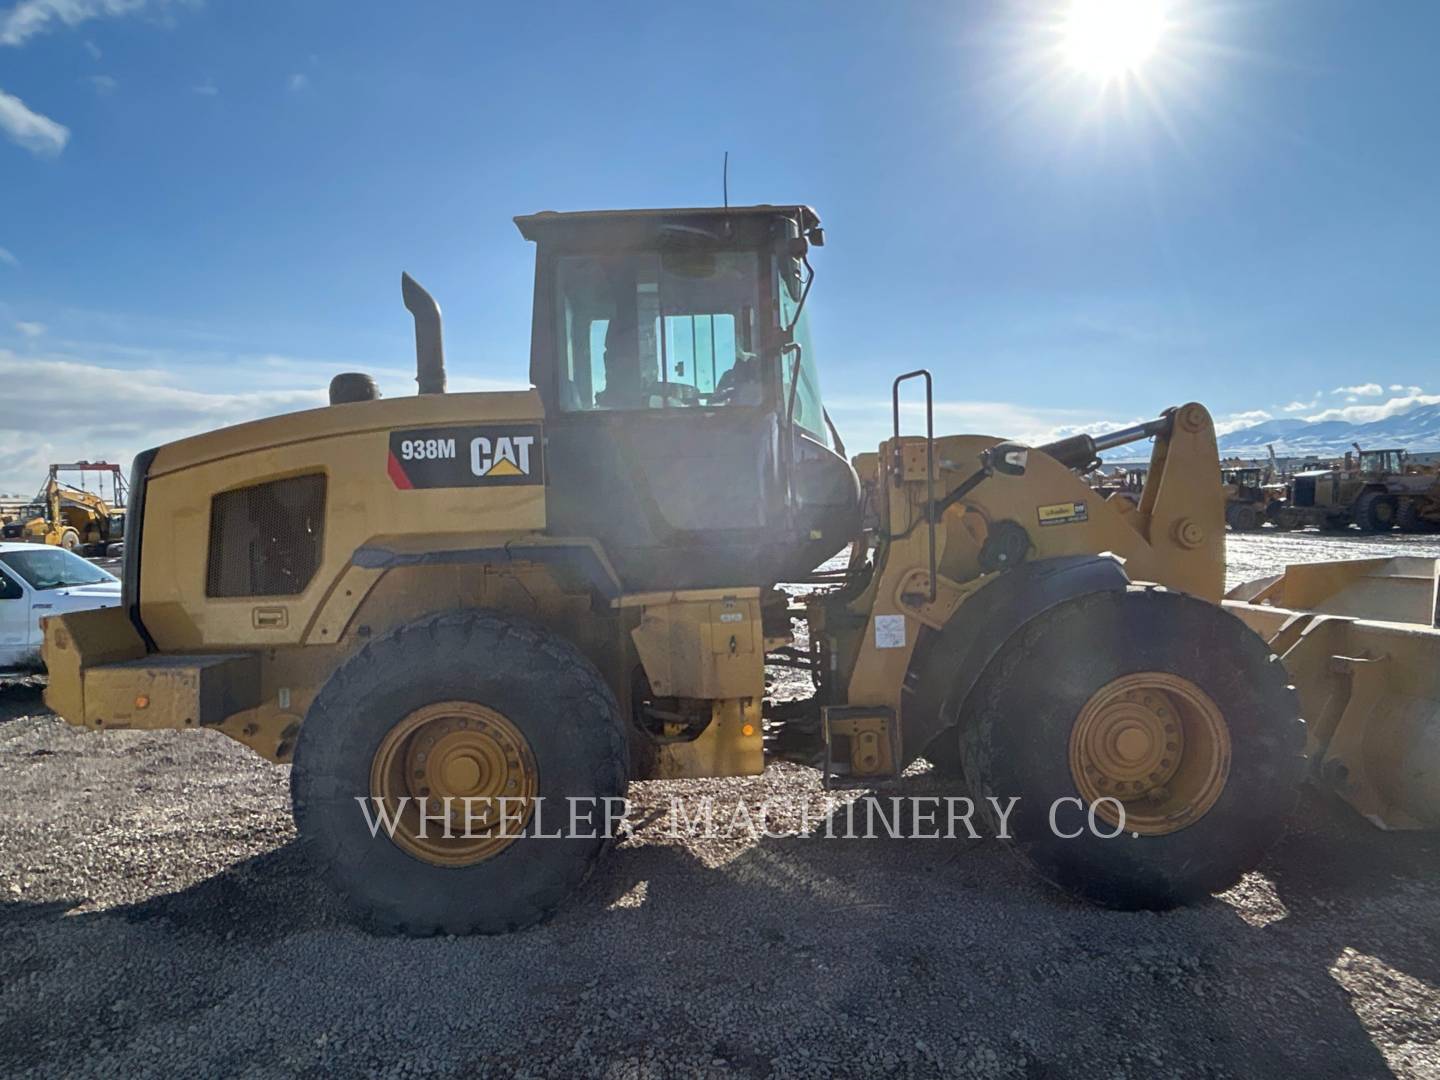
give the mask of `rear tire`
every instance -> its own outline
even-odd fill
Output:
[[[59,546],[68,551],[74,552],[80,546],[80,538],[78,532],[71,528],[67,528],[62,531],[60,539]]]
[[[527,621],[485,611],[439,615],[402,627],[366,646],[334,672],[314,701],[299,734],[291,780],[294,815],[301,839],[348,903],[377,928],[415,935],[510,932],[544,920],[581,885],[605,848],[606,800],[624,796],[627,782],[626,739],[616,699],[592,664],[571,643]],[[442,703],[469,703],[502,716],[527,746],[542,819],[532,814],[515,840],[476,861],[449,866],[415,854],[382,830],[373,837],[359,801],[372,798],[373,768],[402,722]],[[597,800],[579,804],[578,827],[571,831],[568,798]],[[548,834],[565,829],[566,839],[535,838],[538,825]]]
[[[1387,532],[1397,523],[1397,501],[1394,497],[1378,491],[1365,492],[1357,499],[1354,509],[1354,518],[1363,531],[1372,533]]]
[[[1294,807],[1303,770],[1304,723],[1284,669],[1259,637],[1221,608],[1188,595],[1135,587],[1126,592],[1096,593],[1065,602],[1032,620],[1013,637],[986,671],[967,702],[960,738],[968,785],[983,811],[992,795],[1002,807],[1018,796],[1007,826],[1013,849],[1048,881],[1089,901],[1124,909],[1162,909],[1193,902],[1229,887],[1255,865],[1282,830],[1284,816]],[[1171,831],[1133,836],[1128,828],[1109,840],[1088,831],[1085,810],[1108,800],[1086,803],[1072,768],[1072,735],[1085,711],[1111,684],[1137,673],[1183,682],[1198,689],[1224,719],[1224,768],[1205,808]],[[1146,802],[1133,795],[1137,828]],[[1051,829],[1052,806],[1058,831],[1081,835],[1064,839]],[[1111,833],[1115,828],[1097,817],[1098,832]]]

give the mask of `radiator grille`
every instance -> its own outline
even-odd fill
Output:
[[[211,597],[281,596],[301,594],[318,568],[322,552],[326,483],[323,473],[267,482],[218,494],[212,498],[210,523],[206,596]]]

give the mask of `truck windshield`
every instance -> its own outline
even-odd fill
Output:
[[[63,548],[38,547],[33,550],[0,552],[0,561],[21,577],[33,588],[39,591],[117,581],[113,575]]]
[[[561,257],[558,268],[557,336],[560,343],[560,406],[567,411],[758,405],[765,403],[765,382],[757,350],[758,256],[752,252],[682,250],[675,252]]]

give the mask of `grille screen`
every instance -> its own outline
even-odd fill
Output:
[[[326,477],[319,474],[288,478],[221,493],[213,497],[211,508],[206,596],[215,597],[280,596],[301,594],[318,568],[322,551]]]

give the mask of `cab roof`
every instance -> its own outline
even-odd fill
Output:
[[[651,248],[687,230],[711,234],[724,245],[760,245],[771,237],[772,222],[787,218],[796,222],[802,235],[819,226],[819,217],[813,209],[802,204],[718,207],[666,208],[565,212],[545,211],[513,219],[525,239],[551,247],[576,250]]]
[[[546,210],[513,218],[525,239],[536,240],[540,232],[556,227],[563,228],[579,224],[600,223],[624,224],[698,217],[707,218],[793,217],[805,230],[820,224],[818,215],[811,207],[801,204],[759,204],[747,206],[574,211],[562,212]]]

